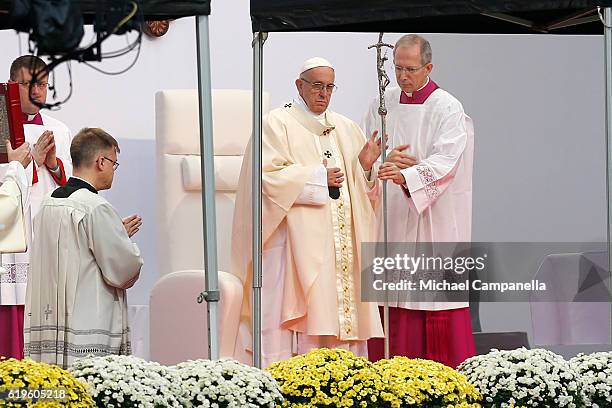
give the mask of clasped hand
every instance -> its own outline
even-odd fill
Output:
[[[50,168],[54,168],[57,166],[56,147],[53,132],[47,130],[42,133],[38,140],[34,145],[31,153],[36,163],[40,168],[43,164]]]
[[[128,217],[123,218],[122,221],[127,233],[130,238],[139,231],[139,229],[142,224],[142,218],[135,214]]]
[[[408,144],[400,145],[396,147],[390,152],[385,161],[381,166],[378,172],[378,178],[381,180],[389,180],[398,185],[402,185],[406,183],[404,175],[400,171],[418,164],[416,157],[403,152],[411,146]]]

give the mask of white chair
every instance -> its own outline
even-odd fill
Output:
[[[542,262],[534,278],[547,283],[547,291],[542,293],[533,292],[530,299],[534,344],[539,345],[565,345],[610,344],[611,318],[608,264],[608,251],[590,251],[578,253],[550,254]]]
[[[150,301],[150,354],[152,360],[169,364],[207,356],[208,340],[206,317],[206,303],[196,303],[197,296],[204,288],[204,274],[202,218],[198,98],[196,90],[164,90],[156,94],[156,130],[158,173],[158,261],[162,277],[152,290]],[[243,155],[251,134],[252,118],[252,94],[250,90],[212,90],[215,175],[215,194],[220,300],[219,305],[220,337],[220,356],[234,357],[244,361],[246,356],[233,353],[239,327],[242,286],[240,281],[230,273],[231,231],[235,196]],[[264,100],[264,112],[267,106],[267,95]]]
[[[204,288],[204,274],[202,270],[187,270],[170,273],[164,276],[157,282],[151,293],[150,313],[151,317],[150,328],[151,332],[150,351],[152,360],[156,361],[162,364],[172,365],[189,359],[208,358],[208,330],[206,301],[198,303],[197,299]],[[236,335],[241,307],[243,290],[240,281],[226,272],[219,271],[219,289],[221,293],[221,298],[219,302],[219,320],[222,334],[220,344],[220,357],[233,357]]]

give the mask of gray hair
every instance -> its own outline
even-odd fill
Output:
[[[401,37],[396,43],[394,49],[394,56],[397,49],[401,47],[420,45],[421,64],[424,65],[428,64],[432,62],[432,50],[429,41],[422,37],[418,35],[414,34],[409,34]]]

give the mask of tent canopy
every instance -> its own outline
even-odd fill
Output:
[[[497,0],[488,1],[480,0],[435,0],[429,1],[391,0],[251,0],[252,32],[299,31],[387,32],[452,33],[531,34],[541,33],[558,34],[603,34],[603,27],[597,12],[597,7],[612,7],[612,0],[595,1],[589,0],[563,0],[559,1],[537,0],[517,0],[513,1]]]
[[[145,20],[158,20],[173,19],[190,16],[205,15],[210,15],[210,0],[138,0],[143,9]],[[10,17],[13,4],[23,0],[0,0],[0,29],[9,29],[13,28]],[[93,22],[99,1],[93,0],[82,0],[74,2],[78,3],[83,14],[85,23],[90,24]]]

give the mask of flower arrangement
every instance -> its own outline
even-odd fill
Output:
[[[182,382],[183,396],[188,407],[207,407],[216,406],[220,408],[227,407],[238,408],[247,407],[251,408],[266,407],[272,408],[282,403],[283,399],[277,383],[268,372],[227,359],[214,361],[208,360],[198,360],[184,362],[174,366]]]
[[[458,368],[484,397],[481,403],[482,407],[562,407],[575,408],[584,406],[582,397],[580,380],[577,372],[560,356],[548,350],[519,348],[515,350],[505,351],[493,350],[488,354],[473,357],[463,362]]]
[[[608,407],[612,407],[612,352],[599,352],[588,355],[581,354],[571,359],[570,363],[579,374],[581,376],[582,388],[586,406],[597,408]]]
[[[296,356],[284,361],[273,363],[267,369],[276,380],[285,399],[281,406],[306,408],[311,407],[390,407],[391,394],[381,375],[367,359],[358,357],[346,350],[321,348],[313,350],[305,354]]]
[[[458,407],[466,408],[471,407],[475,408],[480,407],[478,403],[482,398],[474,386],[469,383],[464,375],[447,366],[433,361],[420,359],[410,359],[406,357],[394,357],[393,359],[381,360],[373,364],[385,382],[390,386],[391,399],[395,406],[408,407]]]
[[[102,357],[89,357],[77,360],[69,370],[76,378],[85,382],[90,386],[89,391],[98,407],[111,408],[151,407],[159,408],[172,407],[183,407],[181,383],[176,371],[154,362],[150,362],[131,356],[110,355]]]
[[[29,359],[22,360],[10,359],[0,359],[0,407],[17,407],[54,408],[64,407],[71,408],[86,408],[95,407],[94,401],[88,393],[85,384],[77,380],[67,371],[57,366],[44,363],[35,362]]]

